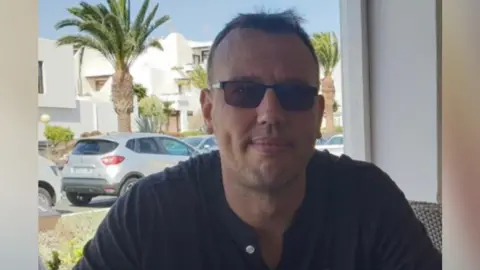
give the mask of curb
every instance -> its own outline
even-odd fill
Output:
[[[108,212],[110,210],[110,206],[109,208],[105,208],[92,210],[78,212],[63,214],[62,213],[61,217],[67,217],[79,215],[83,214],[87,214],[101,212]]]

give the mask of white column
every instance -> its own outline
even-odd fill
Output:
[[[366,0],[340,0],[341,34],[342,89],[342,107],[345,147],[345,153],[351,157],[360,160],[371,161],[371,151],[370,100],[368,80],[368,38],[366,15]]]
[[[183,132],[188,130],[188,113],[187,109],[183,108],[181,108],[180,111],[180,131]]]
[[[37,157],[37,132],[38,124],[37,93],[37,58],[38,0],[23,0],[21,1],[0,1],[0,35],[3,39],[0,45],[0,106],[0,123],[4,130],[0,136],[0,152],[1,186],[2,192],[0,198],[0,269],[38,269],[38,249],[37,238],[38,222]]]
[[[344,81],[345,136],[345,144],[347,155],[351,149],[356,158],[363,151],[363,155],[387,172],[411,200],[436,201],[437,183],[440,176],[439,126],[440,121],[438,72],[439,56],[437,37],[437,5],[435,1],[422,1],[410,0],[396,1],[374,0],[343,0],[345,13],[342,20],[342,34]],[[366,24],[362,16],[367,18]]]
[[[442,10],[443,15],[442,34],[442,146],[443,156],[442,165],[444,213],[443,229],[444,233],[444,269],[480,270],[480,217],[479,213],[480,205],[480,90],[480,19],[477,14],[480,9],[480,0],[444,0]]]

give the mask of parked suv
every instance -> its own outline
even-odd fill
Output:
[[[142,177],[161,171],[166,168],[200,153],[196,149],[176,138],[165,135],[146,133],[117,133],[106,135],[79,139],[67,160],[62,171],[62,182],[67,199],[74,205],[80,206],[87,205],[94,197],[103,195],[108,196],[120,196],[124,194]]]

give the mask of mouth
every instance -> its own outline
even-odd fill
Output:
[[[265,155],[273,155],[281,153],[286,151],[292,148],[292,144],[284,140],[278,139],[272,139],[268,138],[268,139],[263,138],[261,139],[254,139],[250,144],[250,146],[258,152],[259,152]]]

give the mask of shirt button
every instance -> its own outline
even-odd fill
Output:
[[[245,250],[248,254],[253,254],[255,252],[255,248],[251,245],[248,245]]]

